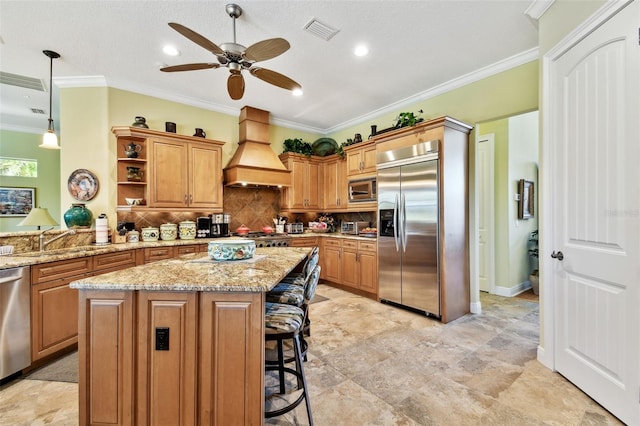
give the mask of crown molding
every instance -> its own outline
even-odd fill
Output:
[[[535,20],[539,20],[543,15],[553,4],[556,0],[533,0],[525,11],[524,14]]]
[[[437,96],[510,69],[539,59],[538,46],[495,63],[449,81],[437,86],[386,106],[373,111],[365,115],[357,117],[325,130],[325,134],[339,131],[351,127],[355,126],[363,122],[370,122],[379,116],[392,113],[414,104]]]

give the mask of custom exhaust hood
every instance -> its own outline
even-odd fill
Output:
[[[252,107],[246,106],[241,109],[239,120],[239,137],[238,148],[224,170],[224,178],[225,186],[258,186],[281,187],[291,186],[291,173],[283,164],[271,148],[269,138],[269,112]]]

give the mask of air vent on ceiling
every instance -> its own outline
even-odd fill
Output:
[[[46,87],[41,79],[14,74],[6,72],[0,71],[0,83],[14,86],[36,90],[46,92]]]
[[[339,30],[319,21],[318,19],[312,18],[304,27],[305,30],[318,37],[326,41],[328,41],[339,32]]]
[[[35,108],[30,108],[32,113],[35,114],[46,115],[46,113],[43,109]]]

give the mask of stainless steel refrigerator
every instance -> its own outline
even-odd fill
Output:
[[[439,172],[438,141],[430,141],[377,154],[377,167],[379,231],[378,242],[379,276],[379,296],[381,300],[402,305],[441,317],[438,253],[439,240],[438,229]]]

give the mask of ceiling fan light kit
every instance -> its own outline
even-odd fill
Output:
[[[274,38],[261,41],[246,48],[242,45],[236,42],[236,35],[235,20],[242,15],[242,8],[235,4],[227,4],[225,8],[227,13],[233,20],[233,41],[217,45],[198,33],[178,23],[169,23],[169,26],[182,35],[215,55],[218,63],[196,63],[168,66],[160,69],[164,72],[174,72],[187,71],[225,67],[229,70],[230,74],[227,81],[227,88],[229,96],[234,100],[240,100],[244,93],[245,85],[242,70],[248,70],[251,75],[278,87],[293,91],[298,91],[302,89],[301,85],[290,78],[275,71],[255,66],[256,63],[277,57],[288,50],[290,46],[289,42],[281,38]]]

